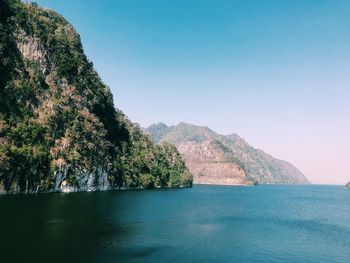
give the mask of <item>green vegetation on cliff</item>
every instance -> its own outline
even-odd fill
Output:
[[[51,10],[43,9],[34,4],[25,4],[17,0],[1,0],[0,5],[0,171],[0,193],[68,190],[73,191],[107,189],[124,187],[129,188],[146,187],[144,188],[191,186],[192,178],[175,147],[168,145],[154,145],[140,130],[137,125],[130,122],[121,111],[115,109],[111,92],[101,80],[84,54],[80,38],[72,26],[61,16]]]

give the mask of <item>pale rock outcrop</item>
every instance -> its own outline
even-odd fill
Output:
[[[232,162],[229,157],[220,147],[220,143],[218,142],[208,140],[201,143],[189,142],[180,144],[177,148],[182,155],[186,163],[186,164],[193,176],[194,183],[199,184],[233,185],[247,185],[252,184],[247,177],[243,169],[237,164]]]

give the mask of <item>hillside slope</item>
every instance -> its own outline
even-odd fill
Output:
[[[162,123],[150,125],[145,131],[155,143],[160,143],[167,142],[175,145],[183,156],[190,170],[194,175],[194,183],[198,183],[198,170],[201,165],[201,161],[196,162],[192,160],[200,160],[204,154],[193,150],[194,147],[203,148],[205,144],[218,142],[220,144],[226,156],[230,156],[229,162],[241,168],[245,174],[244,182],[257,182],[261,184],[305,184],[309,182],[306,178],[298,169],[288,162],[274,158],[261,150],[253,148],[244,140],[237,135],[233,134],[226,136],[218,134],[206,127],[191,125],[192,124],[180,123],[175,126],[167,126]],[[223,172],[218,170],[214,175],[214,170],[207,174],[207,176],[221,177],[232,168],[226,167]],[[212,161],[221,154],[218,152],[211,157]],[[226,185],[225,179],[221,178],[219,181]],[[241,180],[243,177],[236,175],[237,179]]]
[[[191,186],[192,177],[175,147],[168,145],[155,145],[141,132],[139,128],[129,121],[120,110],[115,109],[111,92],[101,80],[84,54],[79,35],[63,17],[51,10],[42,9],[35,4],[24,4],[17,0],[1,0],[0,5],[0,182],[0,193],[67,191],[102,190],[118,188],[159,187],[168,187]]]
[[[198,184],[237,185],[251,185],[255,182],[248,177],[243,169],[235,162],[233,157],[229,150],[220,142],[216,140],[207,140],[200,143],[191,142],[179,144],[178,147],[179,152],[181,152],[183,157],[186,161],[187,166],[193,175],[194,182]]]

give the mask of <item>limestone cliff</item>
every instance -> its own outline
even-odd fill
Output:
[[[94,69],[92,64],[85,56],[79,35],[63,17],[51,10],[43,9],[34,4],[25,4],[18,0],[1,0],[0,5],[0,171],[0,193],[25,193],[59,191],[87,191],[120,188],[143,188],[191,186],[192,177],[176,149],[170,145],[154,145],[140,130],[138,126],[130,122],[120,110],[114,108],[112,95],[108,86],[103,83]]]
[[[243,169],[238,164],[233,161],[231,156],[223,148],[224,146],[218,141],[207,140],[201,143],[188,142],[179,144],[177,148],[182,155],[185,161],[187,166],[193,175],[193,179],[195,183],[200,184],[232,185],[249,185],[253,184],[253,181],[249,179]]]

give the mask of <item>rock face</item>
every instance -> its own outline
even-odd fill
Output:
[[[193,175],[194,182],[198,184],[210,184],[233,185],[248,185],[252,183],[247,177],[244,171],[240,166],[233,162],[231,157],[223,148],[224,146],[218,141],[207,140],[201,143],[187,142],[189,143],[183,143],[178,146],[179,151],[185,160],[187,166]]]
[[[346,184],[345,187],[349,189],[350,189],[350,182]]]
[[[191,186],[192,177],[175,147],[168,145],[154,145],[141,131],[138,126],[130,122],[121,111],[114,108],[112,95],[109,89],[101,80],[84,54],[79,35],[65,19],[51,10],[42,9],[35,4],[25,4],[18,0],[1,0],[0,5],[0,179],[0,193],[26,193],[60,191],[89,191],[119,188],[142,188]]]
[[[167,126],[162,123],[152,125],[144,130],[154,142],[159,143],[166,142],[174,144],[184,158],[188,167],[194,176],[194,183],[233,184],[305,184],[309,183],[305,176],[296,168],[291,164],[282,160],[275,159],[261,150],[253,148],[243,139],[236,134],[227,135],[227,136],[217,134],[208,128],[184,123],[180,123],[175,126]]]

